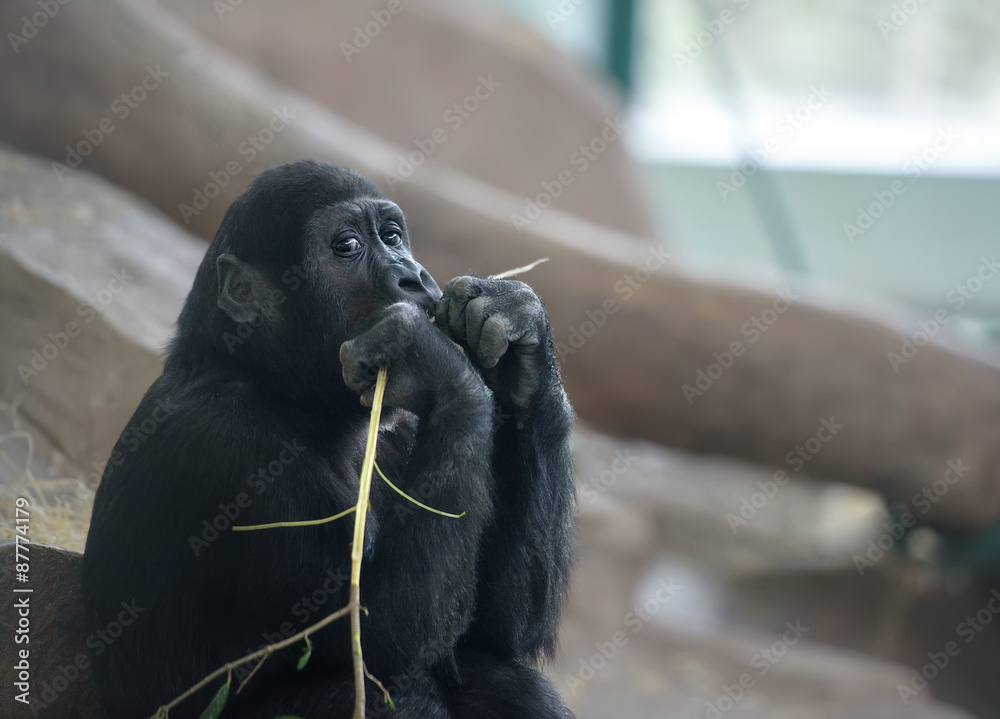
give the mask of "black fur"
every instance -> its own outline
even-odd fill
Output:
[[[152,385],[112,453],[99,488],[84,558],[83,589],[93,629],[104,630],[133,602],[133,623],[91,645],[99,685],[110,719],[145,717],[225,662],[302,629],[347,604],[353,515],[319,526],[233,533],[228,526],[327,517],[354,505],[369,413],[357,397],[368,398],[377,367],[390,368],[377,463],[393,482],[429,506],[466,515],[454,520],[415,507],[374,478],[362,576],[363,642],[367,666],[390,690],[398,710],[388,711],[376,686],[368,684],[369,715],[405,719],[571,717],[550,684],[532,667],[554,648],[557,617],[571,563],[573,483],[567,440],[572,418],[561,384],[551,334],[537,298],[523,283],[459,278],[443,293],[411,255],[403,215],[368,182],[350,171],[322,163],[300,162],[266,170],[230,208],[198,271],[161,376]],[[347,618],[312,636],[314,651],[305,671],[295,671],[302,645],[271,657],[226,710],[234,717],[349,717],[354,703]],[[198,716],[218,683],[171,711],[171,717]]]

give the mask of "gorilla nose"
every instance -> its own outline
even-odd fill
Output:
[[[442,292],[437,284],[426,270],[419,266],[411,270],[407,270],[398,280],[398,286],[405,298],[413,302],[433,316],[437,301],[441,298]]]

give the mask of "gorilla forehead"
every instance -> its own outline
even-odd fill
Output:
[[[305,224],[305,232],[310,235],[323,235],[343,226],[349,226],[358,230],[373,229],[377,231],[379,221],[394,220],[399,224],[401,229],[405,229],[405,218],[400,208],[392,201],[381,196],[364,196],[347,199],[339,203],[324,205],[316,208]]]
[[[283,256],[290,261],[301,255],[301,237],[317,210],[360,198],[387,201],[373,184],[352,170],[327,163],[305,160],[268,168],[255,178],[248,188],[229,208],[215,239],[220,251],[231,251],[247,261],[256,262]]]

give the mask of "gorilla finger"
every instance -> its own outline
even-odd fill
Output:
[[[371,363],[378,360],[370,358],[362,359],[362,354],[359,350],[358,343],[352,340],[341,345],[340,354],[340,359],[342,366],[342,376],[345,383],[352,391],[360,393],[365,390],[372,387],[377,376],[377,367]]]
[[[462,340],[468,340],[468,336],[467,332],[468,326],[467,314],[470,303],[469,297],[453,297],[450,304],[448,324],[449,330],[453,337]]]
[[[486,368],[493,368],[508,350],[511,327],[509,319],[502,315],[492,315],[483,325],[477,351],[477,355],[482,366]]]
[[[455,286],[459,281],[463,280],[467,276],[456,276],[449,281],[445,287],[443,291],[443,295],[453,295]]]
[[[485,296],[479,296],[472,300],[466,305],[465,314],[465,331],[466,341],[468,346],[472,352],[476,352],[480,342],[480,338],[484,324],[488,320],[491,301]]]
[[[452,296],[463,301],[467,301],[481,294],[480,279],[470,276],[461,276],[453,279],[449,284]]]
[[[349,382],[350,378],[354,373],[358,362],[358,357],[352,342],[343,342],[340,348],[339,357],[342,367],[342,375],[346,382]]]
[[[451,333],[448,326],[449,310],[451,302],[451,293],[445,292],[436,304],[434,321],[437,327],[447,333]]]
[[[477,278],[467,276],[456,278],[453,284],[449,313],[449,328],[453,335],[461,339],[467,339],[465,314],[469,303],[481,295],[482,289]]]
[[[518,330],[510,332],[508,339],[513,343],[527,349],[537,347],[541,341],[541,336],[538,327],[528,324]]]
[[[377,369],[368,364],[364,364],[345,371],[343,376],[346,385],[352,391],[359,394],[373,389],[375,379],[377,376]]]
[[[465,317],[466,303],[458,301],[454,296],[449,303],[448,314],[446,325],[447,332],[453,337],[460,340],[466,340],[465,325]]]

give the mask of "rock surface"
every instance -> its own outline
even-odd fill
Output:
[[[0,591],[5,599],[0,608],[0,626],[4,639],[0,646],[0,683],[5,688],[0,700],[0,716],[11,719],[34,716],[50,719],[102,719],[104,715],[100,708],[92,677],[92,659],[104,646],[101,639],[87,631],[79,585],[82,555],[55,547],[37,544],[28,545],[29,573],[27,582],[17,581],[16,564],[24,560],[16,557],[15,544],[0,539]],[[30,669],[30,704],[15,700],[12,689],[21,678],[17,663],[26,660]],[[16,643],[9,639],[15,636],[28,636],[27,643]],[[27,609],[15,607],[25,597],[28,604]],[[31,589],[30,593],[14,593],[23,588]],[[27,629],[22,635],[14,635],[20,629]],[[27,612],[27,625],[23,621],[23,612]],[[28,650],[27,657],[19,653]]]
[[[299,0],[277,4],[256,0],[246,0],[228,13],[198,0],[168,0],[160,2],[206,38],[260,70],[266,77],[295,90],[400,147],[395,174],[409,177],[409,162],[418,174],[425,157],[522,197],[535,197],[563,171],[569,171],[574,181],[561,190],[553,205],[588,221],[640,236],[652,236],[649,213],[620,137],[614,137],[592,163],[577,150],[602,136],[607,120],[624,119],[620,105],[608,85],[551,47],[541,35],[496,9],[454,0],[406,0],[397,4],[398,12],[388,13],[388,4],[324,3]],[[383,18],[376,35],[369,37],[364,27],[373,28],[373,13]]]
[[[692,457],[644,443],[621,441],[578,428],[573,446],[580,490],[580,557],[562,624],[557,662],[549,672],[579,719],[618,717],[777,719],[970,719],[970,714],[938,703],[939,692],[970,706],[987,704],[995,693],[989,678],[1000,628],[970,647],[927,688],[902,702],[898,686],[911,680],[911,669],[925,663],[927,651],[939,652],[960,618],[981,608],[989,593],[957,597],[941,588],[930,611],[908,612],[907,602],[925,602],[922,591],[900,567],[900,557],[886,559],[859,577],[850,557],[879,529],[874,496],[856,489],[805,482],[785,486],[735,535],[725,517],[770,478],[763,470],[726,460]],[[629,465],[612,477],[604,473],[622,456]]]
[[[105,460],[143,393],[161,370],[160,355],[205,248],[152,209],[93,175],[78,173],[59,182],[42,162],[0,149],[0,337],[0,399],[19,403],[20,416],[37,430],[78,469],[89,475],[94,488]]]

